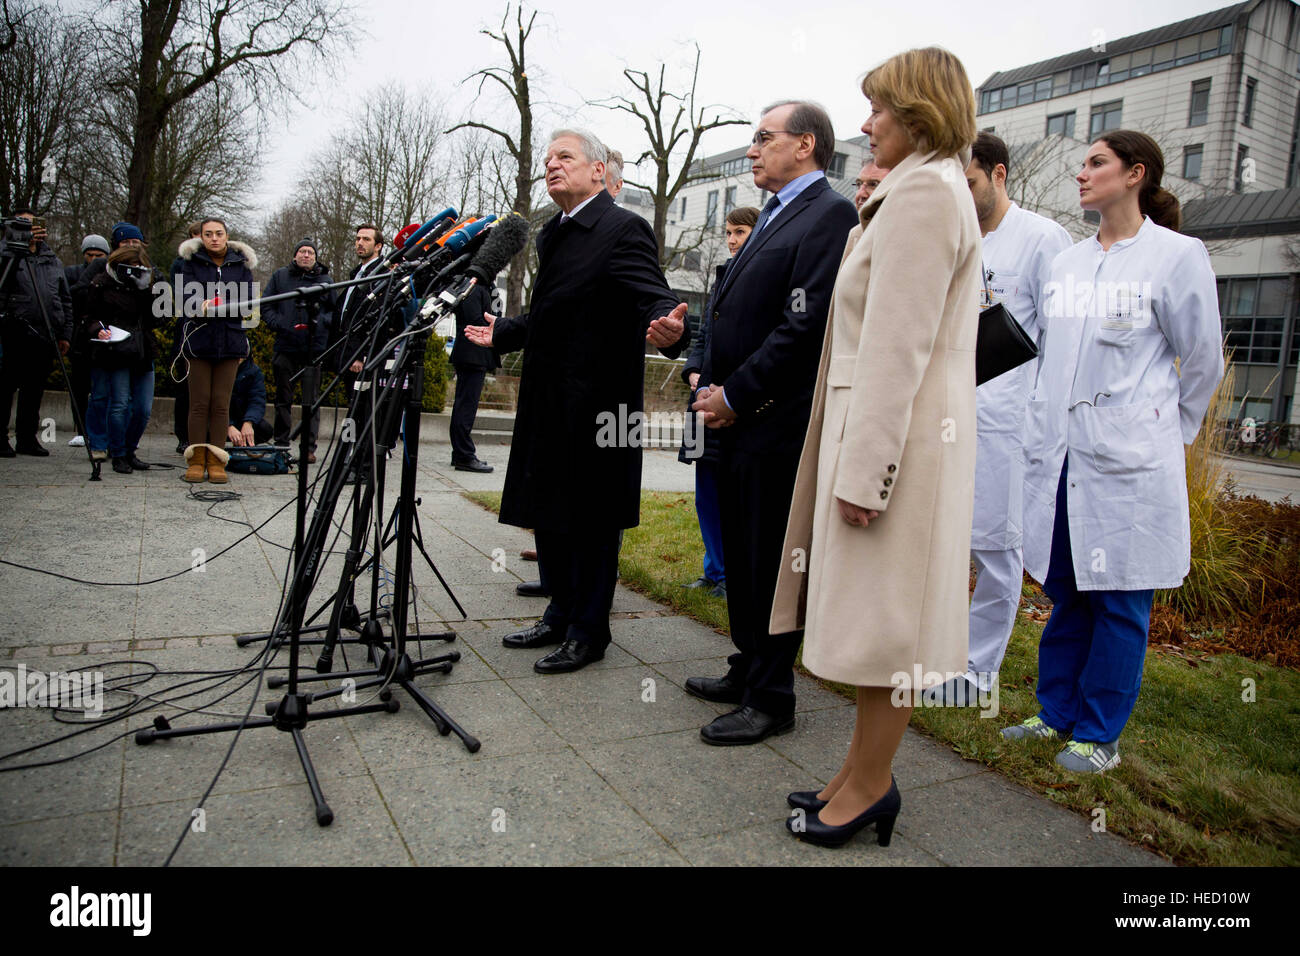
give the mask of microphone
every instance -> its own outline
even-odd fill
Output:
[[[529,233],[529,224],[519,213],[511,213],[505,219],[499,220],[469,266],[466,273],[482,285],[490,284],[495,278],[526,245]]]
[[[447,220],[454,223],[457,213],[453,207],[449,207],[420,225],[414,232],[406,234],[404,243],[398,246],[395,236],[394,247],[384,259],[381,265],[388,265],[405,256],[416,247],[419,242],[441,225],[444,229],[451,224]],[[401,231],[406,233],[406,228]]]

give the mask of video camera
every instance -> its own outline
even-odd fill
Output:
[[[28,254],[33,236],[33,230],[31,221],[22,218],[14,217],[3,219],[0,223],[3,229],[3,235],[0,239],[0,255],[7,256],[24,256]]]

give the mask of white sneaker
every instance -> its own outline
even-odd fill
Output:
[[[74,447],[84,447],[85,443],[85,438],[81,435],[77,435],[67,442],[68,445]]]

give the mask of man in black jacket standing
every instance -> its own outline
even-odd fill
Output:
[[[828,114],[817,104],[789,101],[764,109],[749,151],[756,186],[773,193],[744,247],[729,265],[712,303],[711,346],[694,407],[709,425],[720,428],[720,460],[717,473],[731,636],[736,649],[722,678],[691,677],[684,686],[693,696],[739,705],[701,729],[704,741],[716,745],[752,744],[794,727],[793,663],[803,632],[770,635],[768,625],[782,553],[784,533],[810,411],[832,291],[847,235],[858,221],[853,206],[830,187],[824,174],[835,148]]]
[[[275,403],[274,442],[288,446],[292,420],[291,411],[295,384],[300,383],[309,402],[319,397],[321,357],[326,349],[335,318],[336,305],[333,293],[326,293],[316,298],[319,308],[312,340],[308,340],[308,315],[305,300],[288,300],[269,304],[262,308],[262,317],[276,333],[272,365],[275,383]],[[328,266],[318,261],[314,240],[306,237],[296,245],[293,263],[276,271],[263,292],[268,297],[297,289],[331,282]],[[315,462],[319,425],[318,409],[310,421],[308,462]],[[301,372],[297,383],[293,377]]]
[[[640,422],[642,414],[645,342],[674,357],[689,343],[683,321],[686,307],[673,296],[659,266],[657,243],[647,221],[617,206],[604,187],[607,150],[593,135],[574,129],[553,133],[545,162],[547,190],[562,211],[546,223],[537,238],[539,264],[528,315],[499,319],[485,313],[486,327],[467,326],[469,340],[505,352],[524,348],[519,401],[500,514],[500,522],[535,529],[538,555],[553,596],[541,623],[504,639],[506,647],[528,648],[561,645],[533,665],[539,673],[574,671],[602,658],[610,641],[609,614],[614,591],[620,530],[638,525],[641,469]]]
[[[469,325],[484,326],[483,313],[498,311],[493,305],[491,289],[477,285],[456,308],[456,335],[450,358],[456,372],[456,388],[450,423],[450,438],[452,446],[452,465],[457,470],[486,473],[493,471],[493,466],[478,458],[471,434],[486,373],[500,367],[499,358],[493,349],[477,345],[466,337],[465,330]]]
[[[0,314],[3,355],[0,364],[0,457],[14,457],[16,453],[44,457],[50,454],[38,439],[40,405],[55,346],[66,356],[73,336],[73,306],[62,263],[45,242],[46,233],[43,227],[34,227],[25,260],[6,258],[0,262],[0,268],[10,267],[9,277],[0,293]],[[15,450],[8,442],[7,429],[15,391],[19,396],[15,425]],[[19,210],[15,217],[32,221],[35,214],[30,210]]]

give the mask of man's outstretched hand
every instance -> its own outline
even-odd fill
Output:
[[[484,312],[484,318],[487,322],[487,326],[468,325],[465,329],[465,336],[471,343],[482,346],[491,347],[493,343],[493,327],[497,317],[489,312]]]
[[[651,322],[647,332],[646,339],[649,343],[659,348],[670,346],[680,340],[685,328],[685,318],[687,311],[687,303],[679,303],[670,313]]]

